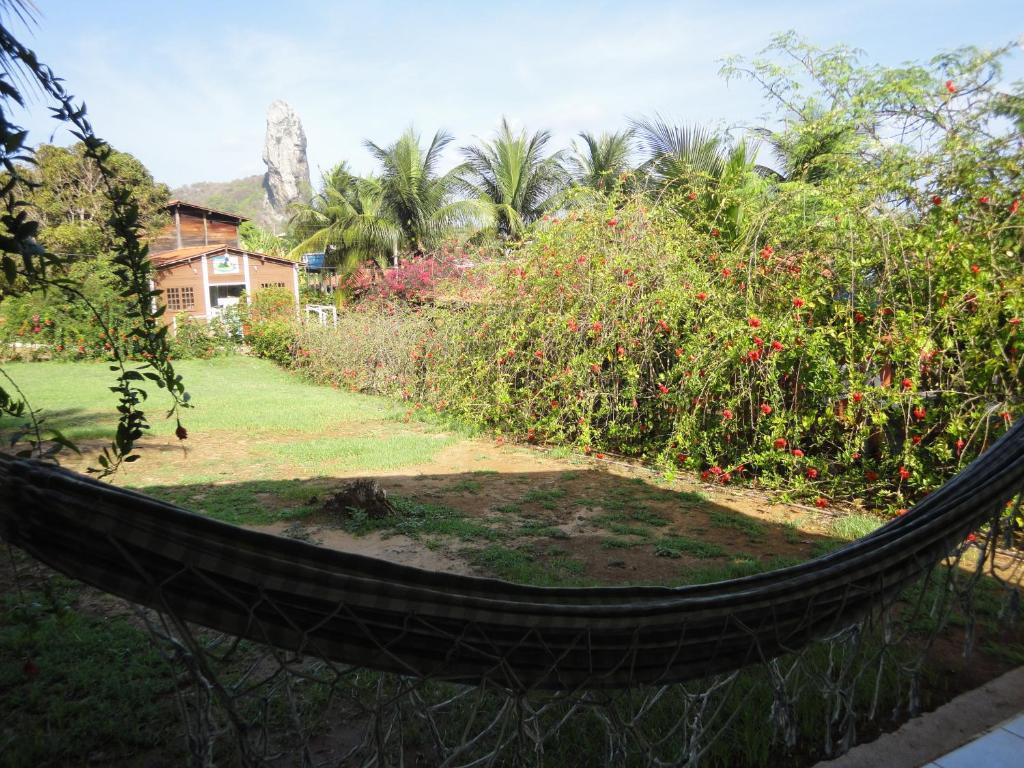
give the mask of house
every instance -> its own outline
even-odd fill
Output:
[[[226,308],[237,304],[242,293],[250,295],[267,288],[284,288],[293,292],[297,309],[299,301],[299,264],[286,259],[244,250],[240,246],[238,230],[244,217],[173,199],[166,207],[173,220],[150,244],[150,259],[154,268],[153,288],[163,291],[162,299],[166,307],[165,322],[171,324],[177,315],[184,312],[196,318],[212,319]]]

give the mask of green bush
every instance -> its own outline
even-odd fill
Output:
[[[221,355],[230,354],[236,350],[239,338],[230,319],[216,318],[208,322],[204,320],[194,318],[185,313],[181,313],[175,319],[175,328],[172,343],[172,352],[177,359],[201,358],[206,359]]]

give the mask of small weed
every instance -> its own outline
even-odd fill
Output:
[[[875,516],[863,514],[849,514],[833,520],[829,526],[830,533],[839,538],[849,541],[861,538],[872,532],[882,525],[883,521]]]
[[[684,554],[703,559],[723,557],[727,554],[725,550],[713,543],[679,536],[669,536],[661,539],[656,543],[655,552],[656,556],[664,556],[677,557]]]
[[[490,545],[478,550],[472,550],[464,553],[472,564],[494,577],[515,583],[543,586],[556,586],[579,583],[578,576],[585,571],[584,563],[572,559],[562,553],[547,557],[541,557],[535,549],[528,547],[513,549],[497,545]]]
[[[559,488],[536,488],[527,492],[522,498],[522,503],[535,503],[545,509],[552,510],[559,508],[556,502],[567,496],[567,490]]]
[[[447,490],[453,493],[467,493],[475,495],[481,491],[482,487],[481,483],[479,481],[471,479],[464,479],[450,486]]]

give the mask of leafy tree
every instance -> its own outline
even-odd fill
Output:
[[[401,252],[421,254],[469,225],[486,220],[488,210],[479,201],[459,199],[461,169],[457,168],[444,173],[439,172],[441,153],[454,138],[445,131],[438,131],[425,148],[421,146],[419,135],[410,127],[392,144],[382,147],[368,140],[363,143],[381,166],[381,174],[373,183],[379,187],[380,201],[378,213],[372,215],[398,229],[391,256],[396,265]]]
[[[499,235],[506,238],[520,234],[525,226],[538,218],[565,184],[566,175],[561,163],[561,152],[545,156],[545,149],[550,140],[550,132],[545,130],[530,134],[524,129],[516,134],[507,121],[504,117],[494,139],[462,150],[466,162],[461,175],[468,190],[489,201],[492,206]]]
[[[80,141],[69,147],[42,145],[35,152],[34,161],[22,170],[25,187],[22,191],[31,213],[40,223],[38,239],[43,246],[55,252],[79,255],[95,255],[112,249],[116,243],[116,235],[108,224],[114,206],[107,194],[107,178],[95,160],[89,156],[84,143]],[[111,181],[129,191],[130,202],[138,207],[140,224],[149,231],[157,231],[166,220],[162,208],[170,197],[166,185],[155,183],[150,173],[138,159],[127,153],[112,150],[106,164]]]
[[[634,149],[635,130],[631,128],[623,131],[595,134],[584,132],[578,133],[581,143],[573,142],[572,151],[568,160],[568,167],[571,178],[575,184],[601,191],[611,191],[620,187],[623,177],[632,170],[631,162]]]

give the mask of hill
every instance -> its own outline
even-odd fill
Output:
[[[224,182],[197,182],[171,190],[171,197],[246,217],[261,226],[265,226],[263,175],[259,174]]]

